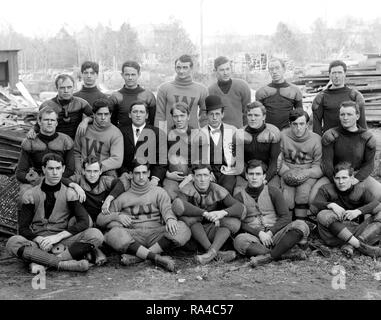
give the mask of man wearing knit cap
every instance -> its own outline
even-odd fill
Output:
[[[18,225],[19,235],[13,236],[7,241],[6,248],[11,254],[26,261],[62,270],[86,272],[89,268],[89,262],[84,258],[103,242],[103,234],[97,229],[89,227],[89,219],[86,211],[80,203],[74,190],[63,185],[61,181],[62,174],[65,169],[62,156],[48,152],[43,158],[42,168],[44,173],[44,178],[41,183],[26,192],[23,197],[23,203],[18,216]],[[75,219],[75,224],[69,224],[69,220],[73,215]],[[61,247],[66,248],[61,251]]]
[[[367,128],[365,116],[365,102],[361,93],[355,89],[347,87],[345,83],[345,79],[347,70],[347,66],[343,61],[335,60],[330,63],[329,68],[329,75],[330,81],[326,89],[320,92],[315,98],[312,105],[313,115],[313,131],[318,134],[322,135],[331,128],[338,127],[340,122],[339,117],[339,111],[341,103],[345,101],[353,101],[358,104],[360,111],[360,116],[358,122],[359,126],[365,129]]]
[[[148,110],[148,115],[147,124],[154,125],[154,121],[156,109],[156,99],[152,92],[142,87],[138,83],[141,73],[140,65],[135,61],[127,61],[123,63],[121,75],[125,82],[123,88],[113,93],[112,98],[115,103],[111,122],[118,127],[131,125],[131,119],[129,116],[132,103],[137,100],[142,101],[147,104]]]
[[[256,91],[256,101],[260,101],[266,108],[266,122],[275,125],[280,130],[281,130],[289,126],[288,116],[291,110],[299,108],[303,109],[302,100],[302,94],[298,87],[287,82],[284,77],[286,70],[285,62],[280,59],[274,58],[269,61],[268,69],[272,79],[272,82]]]
[[[105,236],[105,242],[114,249],[122,254],[131,253],[143,260],[147,259],[171,272],[175,271],[175,263],[171,258],[159,255],[164,251],[168,252],[176,246],[182,246],[190,239],[191,235],[189,228],[182,221],[178,221],[171,208],[171,202],[169,197],[165,190],[160,187],[154,186],[149,182],[150,168],[149,164],[139,159],[133,161],[131,187],[127,192],[123,193],[116,199],[112,203],[110,209],[111,214],[106,214],[102,213],[98,216],[97,223],[98,225],[107,229]]]
[[[224,116],[224,122],[234,126],[240,128],[247,123],[245,115],[245,106],[251,102],[251,92],[249,86],[244,80],[240,79],[231,78],[232,69],[231,62],[227,57],[221,56],[214,60],[214,69],[217,79],[217,83],[211,85],[208,89],[210,95],[215,95],[220,96],[225,107]]]
[[[54,108],[54,109],[58,115],[57,121],[58,125],[55,131],[60,132],[67,134],[74,141],[76,133],[85,134],[88,124],[94,121],[92,117],[93,113],[92,108],[87,101],[79,97],[73,96],[74,85],[74,81],[73,77],[67,74],[59,74],[54,82],[57,89],[57,96],[49,100],[45,101],[40,105],[39,110],[41,110],[47,106]],[[36,135],[40,130],[38,122],[33,128],[31,128],[27,134],[27,138],[31,139],[35,139]]]
[[[327,245],[332,247],[341,246],[341,250],[348,258],[352,257],[355,248],[364,254],[373,257],[381,257],[381,248],[377,246],[373,246],[380,240],[381,232],[381,213],[379,203],[366,186],[361,183],[353,184],[354,168],[349,162],[339,162],[334,168],[334,183],[324,185],[320,188],[316,197],[311,205],[311,210],[317,217],[319,234],[322,239]]]
[[[199,134],[192,139],[192,144],[197,145],[192,150],[198,150],[199,159],[199,163],[210,164],[216,183],[228,190],[232,195],[236,180],[236,176],[241,173],[243,166],[243,144],[237,143],[236,134],[237,128],[223,122],[224,114],[224,106],[220,97],[213,95],[209,95],[205,100],[208,124],[200,129]]]
[[[346,101],[341,103],[339,111],[340,126],[329,129],[323,134],[322,141],[322,168],[324,175],[314,186],[311,192],[310,201],[312,201],[320,186],[328,183],[334,181],[334,166],[343,161],[351,163],[354,170],[354,176],[352,180],[354,184],[363,183],[368,190],[370,190],[377,200],[381,200],[381,184],[376,180],[370,176],[374,169],[375,156],[376,150],[376,140],[370,131],[359,126],[358,121],[360,117],[360,107],[355,101]]]
[[[21,151],[17,167],[15,174],[17,179],[20,183],[20,196],[28,189],[39,184],[43,180],[42,163],[43,156],[49,153],[55,153],[60,155],[64,160],[66,165],[63,175],[65,177],[71,176],[74,172],[75,167],[74,163],[73,146],[74,144],[72,139],[64,133],[56,132],[58,114],[54,108],[48,106],[39,111],[38,120],[40,130],[35,139],[31,139],[25,138],[21,145]]]
[[[165,132],[167,132],[173,127],[173,121],[170,114],[170,111],[175,102],[182,102],[188,104],[190,111],[190,116],[189,125],[194,128],[198,128],[206,123],[205,112],[205,99],[207,95],[207,88],[201,84],[193,81],[192,77],[193,67],[193,61],[191,56],[187,55],[183,55],[175,60],[175,66],[176,76],[174,80],[163,84],[158,88],[156,113],[155,118],[155,126],[163,130],[166,128]]]
[[[97,156],[101,162],[102,167],[101,168],[102,172],[117,177],[116,170],[122,166],[124,152],[123,143],[123,136],[119,129],[111,123],[110,119],[113,110],[109,100],[105,98],[102,98],[95,101],[93,106],[94,114],[94,121],[88,128],[84,136],[78,133],[75,138],[74,149],[75,165],[77,174],[81,174],[82,170],[82,164],[84,159],[92,155]]]
[[[83,83],[83,85],[80,91],[74,93],[73,96],[82,98],[88,102],[92,107],[94,102],[94,101],[100,98],[107,98],[107,95],[101,92],[97,86],[97,82],[99,71],[99,64],[95,62],[89,61],[84,61],[81,66],[81,72]]]
[[[307,211],[309,207],[309,196],[312,188],[318,179],[322,177],[323,173],[321,169],[322,148],[320,135],[312,132],[308,129],[309,115],[301,109],[297,109],[290,112],[289,118],[290,124],[290,128],[286,128],[281,133],[280,152],[280,167],[277,174],[281,177],[281,185],[283,194],[290,211],[294,211],[295,218],[304,220],[307,216]]]
[[[172,202],[172,210],[178,216],[180,220],[185,221],[190,228],[192,233],[192,237],[202,246],[206,253],[196,256],[196,261],[203,265],[208,263],[217,258],[227,262],[234,260],[236,255],[234,250],[220,251],[220,250],[229,238],[229,237],[239,231],[241,223],[240,221],[244,216],[246,211],[243,205],[229,194],[226,189],[211,181],[212,177],[210,166],[206,164],[193,165],[192,170],[194,178],[184,186],[180,190],[179,196]]]
[[[288,209],[282,194],[278,188],[264,183],[267,166],[260,160],[250,160],[245,170],[246,178],[248,181],[248,185],[237,190],[236,199],[244,204],[247,211],[241,225],[241,233],[236,236],[234,240],[234,248],[241,254],[250,257],[250,265],[254,267],[268,263],[274,260],[286,259],[305,260],[307,257],[305,253],[295,245],[300,244],[306,244],[310,232],[308,226],[304,221],[298,220],[292,221],[292,216]]]

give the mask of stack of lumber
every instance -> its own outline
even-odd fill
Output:
[[[371,66],[369,67],[354,67],[348,68],[346,78],[346,84],[362,93],[365,99],[365,108],[366,118],[368,122],[381,122],[381,70],[376,70],[376,67]],[[306,75],[297,78],[293,83],[297,85],[304,86],[304,99],[308,100],[308,104],[318,92],[322,91],[327,85],[329,81],[328,71],[324,71],[319,75]]]

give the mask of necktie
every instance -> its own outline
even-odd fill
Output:
[[[136,130],[136,137],[138,138],[140,134],[140,130],[138,127]]]
[[[222,131],[219,129],[213,129],[215,130],[211,130],[212,135],[213,134],[219,133]]]

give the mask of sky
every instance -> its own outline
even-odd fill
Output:
[[[312,22],[321,16],[331,26],[335,26],[345,15],[369,21],[381,16],[381,2],[376,0],[320,0],[316,1],[300,0],[155,0],[104,0],[18,0],[16,1],[2,1],[0,17],[0,29],[9,24],[17,31],[28,36],[46,37],[53,36],[65,24],[69,32],[79,31],[86,25],[93,27],[99,22],[117,29],[124,22],[130,23],[134,27],[150,23],[155,24],[168,22],[170,17],[180,20],[193,41],[197,43],[200,38],[200,9],[202,4],[204,37],[228,33],[247,35],[254,34],[272,34],[276,29],[277,24],[282,21],[303,32],[309,32]]]

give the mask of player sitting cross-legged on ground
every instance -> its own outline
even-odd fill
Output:
[[[193,238],[208,252],[204,254],[196,256],[196,261],[201,264],[206,264],[217,258],[227,262],[233,260],[236,256],[235,251],[231,250],[225,251],[219,251],[232,234],[234,234],[239,230],[241,223],[240,221],[245,213],[244,206],[232,197],[226,189],[211,181],[212,177],[210,165],[201,164],[192,166],[193,180],[184,185],[180,190],[179,196],[173,201],[172,208],[173,212],[191,228]]]
[[[250,265],[254,267],[268,263],[274,260],[284,259],[289,258],[297,260],[301,260],[306,259],[306,254],[301,250],[296,247],[294,251],[287,252],[298,243],[302,244],[306,243],[310,232],[307,224],[301,220],[292,221],[292,216],[288,209],[287,205],[280,190],[270,185],[264,184],[267,166],[260,160],[250,160],[246,168],[246,178],[248,182],[248,187],[236,190],[235,198],[242,202],[246,206],[247,214],[242,223],[241,232],[234,240],[234,248],[241,254],[250,257]]]
[[[154,186],[149,182],[150,170],[149,164],[143,160],[137,160],[135,159],[132,164],[132,175],[131,186],[128,191],[123,193],[111,203],[110,210],[111,213],[103,212],[98,215],[97,223],[100,227],[104,227],[109,230],[105,235],[105,242],[115,250],[123,254],[129,252],[144,260],[148,259],[160,266],[170,271],[175,271],[175,263],[171,258],[159,255],[160,253],[171,250],[174,246],[182,246],[190,239],[191,235],[189,228],[182,221],[178,221],[171,209],[170,197],[162,187]],[[122,256],[122,262],[126,259]]]
[[[340,162],[334,168],[334,183],[328,184],[321,186],[311,206],[311,212],[317,214],[318,228],[320,236],[326,244],[333,247],[338,246],[342,246],[342,251],[347,257],[351,257],[355,248],[365,255],[374,256],[381,256],[381,248],[374,246],[370,246],[380,241],[381,231],[381,213],[379,203],[367,186],[363,183],[359,183],[355,184],[355,179],[353,166],[347,162]],[[367,219],[364,215],[370,215]]]

